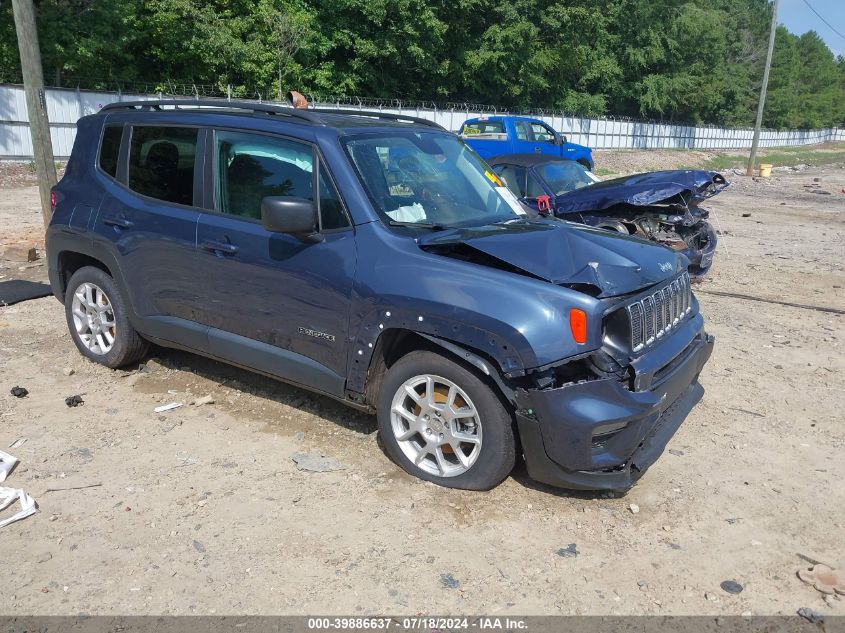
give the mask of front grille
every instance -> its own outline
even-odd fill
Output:
[[[653,343],[670,331],[691,311],[692,302],[690,280],[689,276],[686,272],[659,290],[626,306],[629,319],[632,350],[636,352]]]

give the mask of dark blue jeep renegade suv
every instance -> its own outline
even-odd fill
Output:
[[[384,448],[402,468],[421,478],[451,487],[486,490],[506,478],[521,453],[532,478],[558,486],[588,489],[628,489],[658,456],[703,392],[696,379],[712,351],[681,255],[652,243],[554,219],[530,219],[500,180],[458,137],[426,121],[374,113],[304,110],[243,102],[163,101],[113,104],[79,121],[77,139],[64,177],[54,190],[55,209],[47,237],[50,277],[55,296],[64,303],[71,335],[82,355],[112,368],[142,359],[149,342],[189,350],[292,383],[377,414]]]

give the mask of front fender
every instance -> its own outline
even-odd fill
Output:
[[[459,349],[469,354],[474,358],[464,358],[492,377],[499,383],[503,375],[518,376],[523,374],[525,365],[517,350],[528,342],[517,332],[513,332],[513,338],[508,338],[464,321],[452,320],[443,316],[399,306],[373,310],[364,317],[355,337],[349,358],[347,389],[359,393],[364,392],[371,360],[379,337],[393,328],[413,332],[460,356]],[[487,363],[469,350],[476,350],[495,360],[497,367],[482,368],[475,359]],[[515,341],[516,337],[522,338],[522,343]]]
[[[396,328],[448,341],[494,361],[504,378],[518,378],[533,369],[588,352],[601,346],[601,304],[590,296],[529,276],[422,250],[412,236],[392,232],[378,222],[360,226],[356,235],[358,261],[349,328],[348,389],[362,394],[376,342],[384,331]],[[585,310],[589,317],[587,345],[576,344],[569,327],[569,310],[575,307]]]

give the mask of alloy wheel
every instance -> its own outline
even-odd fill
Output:
[[[99,355],[106,355],[112,348],[115,341],[116,330],[114,310],[108,296],[99,286],[89,282],[84,282],[74,292],[71,310],[76,335],[83,344],[93,353]]]
[[[443,477],[452,477],[465,473],[475,464],[481,451],[482,441],[482,427],[478,412],[468,395],[457,385],[450,380],[434,375],[425,374],[412,377],[401,385],[394,396],[391,407],[391,427],[400,449],[416,466],[433,475]]]

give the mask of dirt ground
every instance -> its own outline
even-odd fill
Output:
[[[845,168],[827,165],[759,180],[730,175],[733,185],[709,204],[721,239],[711,279],[696,288],[709,329],[718,339],[714,355],[701,377],[707,393],[656,464],[626,496],[573,493],[533,484],[521,469],[492,492],[449,491],[405,476],[378,448],[374,419],[303,391],[192,355],[155,348],[141,371],[112,371],[84,360],[69,339],[62,306],[51,297],[0,309],[0,447],[22,460],[5,485],[26,489],[38,501],[39,513],[0,530],[4,611],[8,614],[378,614],[382,613],[589,614],[793,614],[802,606],[828,614],[845,614],[845,599],[824,597],[795,578],[804,556],[836,566],[845,565],[845,444],[844,315],[782,305],[780,301],[845,310]],[[11,181],[0,194],[0,240],[3,244],[39,242],[38,191]],[[42,259],[29,268],[7,249],[0,270],[2,278],[47,278]],[[292,457],[303,451],[337,459],[345,469],[321,473],[299,471]],[[158,415],[152,409],[172,401],[186,406]],[[63,399],[81,393],[85,405],[69,409]],[[743,585],[735,596],[719,587],[727,579]],[[27,398],[13,398],[8,391],[18,385],[30,390]],[[215,404],[189,406],[191,400],[208,394]],[[721,296],[713,292],[748,294],[760,301]],[[575,543],[577,557],[557,553]]]

